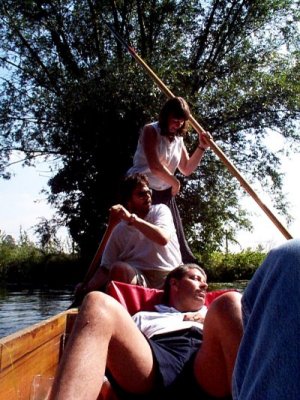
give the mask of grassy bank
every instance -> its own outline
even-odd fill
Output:
[[[62,286],[68,284],[73,284],[79,282],[84,272],[84,267],[81,262],[79,257],[75,254],[67,254],[57,249],[42,249],[28,241],[18,244],[7,240],[0,242],[0,286],[11,285],[26,286],[30,285],[37,286]]]
[[[257,250],[247,249],[237,253],[227,253],[215,252],[211,254],[202,256],[202,260],[210,282],[230,282],[240,280],[249,280],[265,258],[267,253],[260,249]]]
[[[37,247],[28,241],[18,244],[2,241],[0,244],[0,285],[4,286],[12,284],[20,286],[25,286],[29,285],[38,286],[61,286],[80,282],[88,267],[77,254],[66,254],[56,249],[49,249],[46,251]],[[198,256],[202,260],[210,282],[232,282],[238,280],[249,280],[257,268],[265,257],[264,251],[254,251],[249,249],[238,253],[226,253],[217,252],[207,255]]]

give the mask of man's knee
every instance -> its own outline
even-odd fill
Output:
[[[85,303],[92,304],[101,304],[104,300],[107,295],[98,291],[91,291],[86,295],[84,301],[84,305]]]
[[[235,291],[231,291],[223,294],[216,298],[210,306],[206,317],[205,324],[209,325],[212,330],[220,328],[221,334],[226,328],[231,329],[235,327],[241,329],[242,325],[241,299],[242,297],[241,293]]]
[[[234,311],[236,312],[241,310],[241,300],[242,296],[240,292],[234,291],[229,291],[217,297],[213,302],[210,307],[210,309],[217,313],[221,314],[221,315],[230,313],[230,311]]]
[[[127,263],[121,262],[115,262],[115,263],[111,265],[110,272],[110,277],[112,280],[114,276],[122,275],[130,273],[132,269]]]
[[[113,315],[113,311],[118,304],[115,299],[108,295],[104,293],[97,291],[92,291],[85,296],[80,312],[80,313],[84,314],[88,314],[96,317],[95,320],[99,318],[103,319],[104,317],[109,319]]]
[[[114,280],[123,282],[128,283],[133,283],[135,284],[136,277],[136,273],[135,269],[130,266],[129,264],[122,262],[116,262],[111,266],[110,273],[110,280]]]

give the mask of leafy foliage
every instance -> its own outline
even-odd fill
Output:
[[[207,273],[209,282],[231,282],[235,280],[250,280],[256,270],[262,263],[266,256],[266,252],[262,248],[258,247],[256,250],[246,249],[239,253],[229,253],[213,252],[205,257],[204,260],[205,269]]]
[[[10,236],[4,234],[0,234],[0,287],[9,284],[17,284],[23,287],[39,286],[52,286],[61,287],[67,284],[75,284],[82,279],[85,274],[85,269],[84,264],[78,255],[74,254],[66,254],[62,252],[52,250],[46,253],[43,248],[37,246],[29,241],[25,232],[23,232],[18,242]],[[210,286],[217,282],[231,282],[235,288],[235,280],[249,280],[257,268],[262,262],[266,255],[266,251],[259,247],[255,250],[247,249],[239,253],[224,253],[215,251],[205,254],[199,254],[199,259],[202,259],[208,278]]]
[[[87,259],[91,260],[105,228],[108,209],[117,199],[119,180],[131,164],[140,127],[151,119],[155,118],[165,98],[141,68],[132,59],[110,33],[103,21],[108,21],[127,42],[131,44],[174,93],[187,98],[197,120],[212,132],[214,139],[230,157],[241,172],[251,181],[258,179],[264,187],[272,192],[277,209],[288,216],[286,203],[282,193],[282,176],[280,172],[280,154],[272,154],[264,140],[270,129],[276,130],[292,144],[299,145],[297,126],[299,119],[299,11],[296,0],[191,0],[116,1],[90,0],[84,2],[77,0],[28,0],[20,2],[6,0],[0,2],[0,66],[3,70],[2,77],[0,115],[1,136],[0,141],[0,172],[4,178],[9,178],[7,167],[11,153],[17,149],[25,153],[25,164],[32,164],[37,156],[58,157],[58,168],[49,182],[49,200],[58,210],[56,222],[67,226],[73,239]],[[239,187],[216,157],[210,153],[192,177],[182,178],[184,189],[179,199],[182,217],[192,244],[197,251],[220,249],[225,235],[234,242],[236,232],[240,227],[251,228],[246,214],[239,204]],[[191,133],[189,147],[193,149],[196,137]]]
[[[22,286],[31,285],[41,286],[42,285],[61,286],[72,283],[76,283],[81,279],[84,274],[83,265],[76,254],[67,254],[59,251],[55,251],[53,246],[49,252],[45,252],[43,248],[38,247],[28,239],[27,233],[23,231],[18,242],[10,236],[0,232],[0,284],[5,284],[9,283],[18,284]]]

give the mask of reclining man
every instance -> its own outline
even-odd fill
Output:
[[[225,398],[231,395],[231,379],[237,352],[242,334],[241,303],[241,294],[237,292],[228,292],[218,297],[210,306],[207,312],[204,304],[207,285],[205,272],[197,264],[187,264],[178,267],[169,273],[165,283],[165,292],[166,304],[158,305],[155,312],[139,312],[132,318],[124,308],[116,300],[102,292],[92,292],[86,295],[59,367],[50,396],[50,400],[91,400],[99,398],[104,375],[108,374],[113,387],[118,396],[123,399],[170,399],[175,400],[180,398],[182,392],[187,392],[191,398]]]
[[[94,274],[89,271],[76,293],[86,293],[93,290],[98,290],[104,287],[108,281],[115,280],[147,287],[162,288],[167,273],[182,263],[178,240],[170,209],[164,204],[151,205],[151,192],[148,185],[148,178],[142,174],[128,175],[123,181],[121,188],[121,203],[111,207],[108,226],[105,235],[107,239],[100,267],[98,265]]]

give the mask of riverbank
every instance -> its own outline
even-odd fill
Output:
[[[77,254],[66,254],[62,253],[44,254],[37,249],[30,249],[33,251],[15,252],[9,256],[4,257],[2,252],[0,255],[0,287],[12,286],[13,285],[18,288],[61,287],[68,285],[75,285],[82,280],[89,266]],[[228,253],[214,252],[208,255],[195,254],[198,259],[202,262],[208,277],[208,282],[231,282],[250,279],[265,257],[266,253],[262,251],[256,251],[249,249],[238,253]]]

